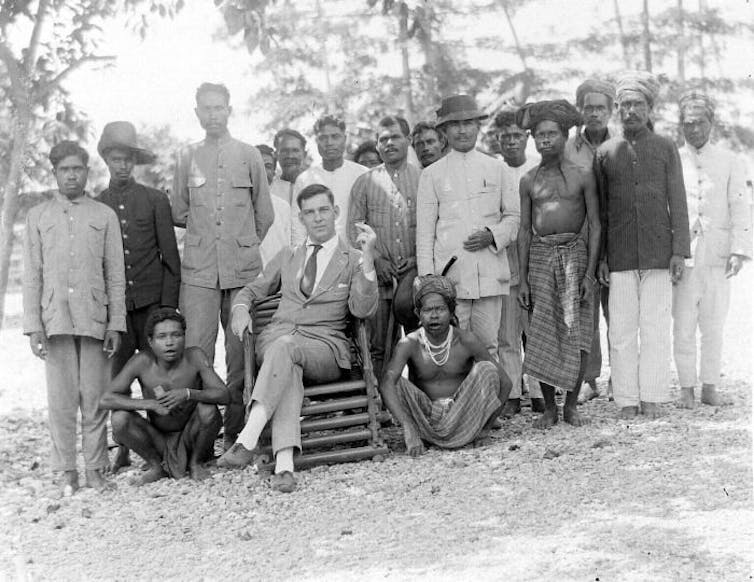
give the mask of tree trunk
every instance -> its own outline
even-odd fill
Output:
[[[703,27],[700,26],[697,40],[698,44],[699,60],[699,78],[703,80],[705,78],[706,70]],[[703,20],[706,7],[706,0],[699,0],[698,5],[700,20]]]
[[[622,17],[619,6],[619,0],[613,0],[616,21],[618,28],[624,64],[626,69],[632,69],[629,53],[628,39],[625,33]]]
[[[405,108],[405,116],[410,124],[414,124],[415,112],[412,90],[408,43],[408,7],[405,2],[401,2],[399,9],[399,41],[401,50],[402,64],[402,75],[404,96]]]
[[[15,116],[15,121],[12,134],[12,146],[9,167],[8,178],[4,190],[0,220],[0,329],[2,329],[5,311],[5,300],[9,278],[10,260],[14,244],[14,235],[13,226],[19,207],[18,201],[21,173],[24,166],[24,160],[31,124],[31,111],[27,103],[20,107],[16,107]]]
[[[685,25],[683,0],[677,0],[678,18],[678,32],[677,55],[677,73],[679,82],[681,87],[685,87],[685,48],[686,44],[685,35]]]
[[[651,47],[649,21],[649,0],[643,0],[642,19],[642,41],[644,61],[645,71],[652,72],[652,64]]]
[[[501,0],[501,4],[514,41],[514,43],[518,56],[521,61],[523,70],[528,73],[529,69],[524,52],[520,43],[514,23],[511,14],[510,14],[507,0]]]

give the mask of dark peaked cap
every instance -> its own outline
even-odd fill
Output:
[[[553,121],[567,130],[574,126],[582,124],[582,117],[576,108],[566,100],[562,99],[557,100],[543,101],[531,104],[526,104],[519,109],[516,116],[516,124],[523,129],[534,130],[539,123],[546,120]]]

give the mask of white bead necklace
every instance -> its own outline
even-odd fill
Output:
[[[449,358],[451,345],[453,336],[453,328],[452,324],[449,328],[447,336],[445,340],[439,344],[435,345],[430,342],[426,335],[425,329],[422,327],[419,331],[422,344],[429,358],[438,366],[442,366],[446,364]]]

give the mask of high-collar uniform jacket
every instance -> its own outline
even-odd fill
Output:
[[[178,151],[172,195],[172,214],[175,225],[186,227],[181,277],[182,283],[207,288],[231,289],[240,287],[254,279],[261,269],[259,245],[275,218],[262,158],[257,149],[226,134],[218,139],[206,139]]]
[[[475,150],[464,153],[453,150],[423,170],[419,182],[417,201],[417,266],[419,275],[434,273],[440,274],[450,259],[455,255],[458,259],[447,275],[455,284],[458,298],[464,300],[508,294],[511,276],[508,260],[507,247],[516,241],[520,220],[520,199],[515,188],[509,187],[503,162]],[[463,249],[463,243],[473,232],[489,228],[495,243],[480,251],[470,252]]]
[[[180,261],[172,222],[170,204],[165,193],[138,183],[132,179],[122,186],[113,183],[96,198],[112,208],[118,217],[121,230],[126,277],[126,309],[133,310],[155,304],[177,308],[180,283]]]
[[[239,291],[234,301],[234,308],[240,304],[248,310],[255,299],[261,299],[281,289],[282,295],[279,306],[271,321],[259,337],[258,351],[263,353],[266,346],[279,337],[290,334],[297,334],[322,341],[331,347],[340,368],[350,369],[351,363],[349,344],[345,334],[348,312],[359,318],[369,318],[377,310],[378,294],[377,280],[373,272],[370,278],[363,273],[360,251],[352,248],[340,238],[337,247],[318,284],[307,299],[300,290],[306,255],[306,245],[300,245],[294,250],[286,248],[279,252],[267,266],[259,277]]]

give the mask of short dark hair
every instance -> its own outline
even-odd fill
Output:
[[[225,98],[226,104],[230,104],[230,92],[224,84],[217,83],[203,82],[197,89],[195,95],[195,99],[198,104],[200,98],[203,94],[210,93],[217,93],[221,95]]]
[[[346,131],[346,126],[345,122],[341,119],[332,115],[327,114],[317,119],[314,125],[313,130],[315,134],[320,133],[325,126],[329,125],[333,125],[337,127],[344,132]]]
[[[148,338],[152,338],[154,333],[154,329],[158,323],[166,321],[175,321],[179,323],[184,332],[186,329],[186,321],[183,315],[174,308],[170,307],[161,307],[154,310],[149,314],[145,327],[145,333]]]
[[[299,132],[293,129],[289,128],[283,128],[276,133],[273,139],[273,145],[276,150],[278,149],[278,145],[281,140],[286,137],[291,137],[297,139],[301,142],[302,149],[306,150],[306,145],[307,145],[305,137]]]
[[[506,107],[497,113],[494,119],[493,127],[496,132],[499,132],[502,128],[514,125],[518,126],[516,122],[516,115],[517,109],[512,107]]]
[[[400,128],[404,136],[408,137],[410,134],[410,128],[407,120],[402,117],[398,116],[386,116],[381,119],[378,124],[378,128],[383,128],[390,127],[397,124]]]
[[[276,154],[274,150],[269,146],[265,144],[260,144],[256,146],[256,147],[260,154],[271,156],[274,159],[276,159]]]
[[[298,194],[296,198],[297,204],[300,210],[304,201],[320,194],[326,194],[331,204],[334,206],[335,204],[334,196],[331,190],[324,185],[320,184],[312,184],[302,189]]]
[[[353,160],[357,163],[359,163],[359,159],[363,154],[371,152],[376,153],[379,158],[379,153],[377,149],[374,141],[368,140],[360,144],[355,151],[353,155]]]
[[[413,128],[410,135],[412,145],[415,140],[422,132],[427,131],[432,131],[436,133],[441,140],[446,140],[444,133],[441,128],[437,127],[435,123],[428,121],[419,121]]]
[[[89,155],[85,149],[76,142],[69,140],[65,140],[58,143],[51,148],[48,156],[53,168],[56,168],[60,161],[69,156],[78,156],[85,166],[88,165]]]

